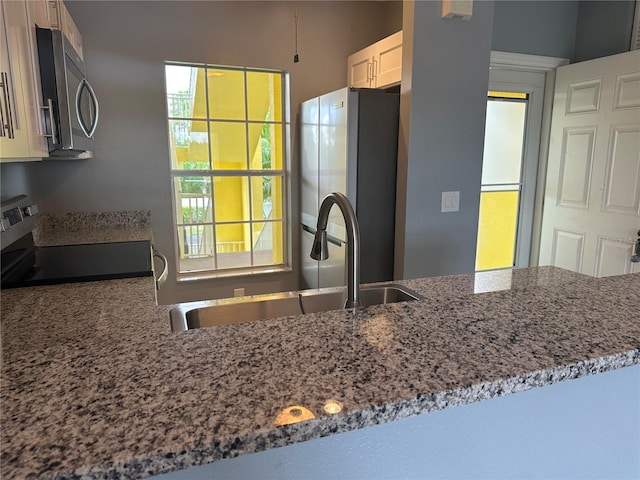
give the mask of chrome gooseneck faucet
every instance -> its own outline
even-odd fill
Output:
[[[335,203],[340,209],[345,221],[347,232],[347,299],[345,304],[345,308],[353,308],[361,306],[359,295],[360,275],[360,237],[359,228],[356,216],[350,203],[346,196],[341,193],[335,192],[329,194],[324,198],[319,211],[315,236],[310,257],[316,260],[326,260],[328,256],[327,234],[326,230],[327,226],[329,213]]]

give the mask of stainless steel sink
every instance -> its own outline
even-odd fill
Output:
[[[344,309],[347,293],[346,287],[332,288],[224,299],[220,300],[186,303],[178,305],[170,311],[171,327],[173,331],[183,331],[191,329],[241,323],[285,316],[305,314]],[[360,299],[363,307],[374,305],[402,302],[423,299],[420,295],[400,285],[393,284],[381,286],[363,286],[360,290]]]

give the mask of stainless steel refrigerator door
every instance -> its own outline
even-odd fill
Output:
[[[308,289],[319,288],[319,272],[318,261],[311,258],[310,254],[313,244],[314,234],[301,227],[301,246],[300,244],[301,252],[301,275],[300,277],[302,289]]]
[[[348,122],[348,87],[320,96],[319,115],[319,164],[318,168],[319,182],[319,203],[328,193],[337,192],[347,194],[347,170]],[[328,234],[346,242],[346,230],[344,220],[340,211],[334,207],[330,213],[327,231]]]
[[[346,285],[346,244],[330,237],[328,244],[329,250],[329,258],[322,261],[313,260],[310,255],[313,244],[315,229],[310,229],[307,227],[301,227],[301,289],[307,289],[320,288],[342,286]]]
[[[323,261],[318,262],[319,268],[319,288],[342,286],[346,285],[346,244],[340,242],[340,245],[329,241],[329,258]]]
[[[301,126],[301,136],[300,140],[301,156],[300,193],[301,223],[309,227],[315,228],[319,205],[318,195],[319,189],[318,164],[319,160],[319,98],[315,98],[302,103],[300,108]]]

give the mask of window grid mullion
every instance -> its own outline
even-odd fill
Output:
[[[208,149],[209,169],[213,170],[212,146],[211,125],[211,117],[209,95],[208,66],[205,65],[204,71],[205,97],[205,108],[207,124]],[[218,269],[217,239],[216,230],[215,203],[215,187],[212,174],[209,174],[211,188],[210,189],[210,206],[212,222],[211,231],[212,229],[212,254],[214,261],[214,269]]]
[[[172,175],[176,177],[201,176],[205,176],[210,175],[218,177],[233,176],[284,176],[285,172],[282,170],[212,170],[193,170],[171,170]]]
[[[247,173],[251,170],[249,141],[250,135],[249,137],[248,94],[248,81],[247,70],[244,68],[244,92],[245,100],[244,104],[245,110],[245,139],[246,161]],[[252,176],[247,175],[247,181],[249,193],[248,197],[249,201],[248,209],[249,211],[249,227],[250,249],[250,265],[254,266],[253,236],[252,193]]]
[[[286,201],[289,197],[288,185],[286,169],[287,169],[287,160],[289,156],[288,146],[286,141],[288,128],[287,118],[285,114],[286,110],[285,91],[286,93],[286,84],[284,76],[280,76],[280,104],[281,118],[280,122],[281,126],[281,150],[280,155],[281,167],[283,172],[280,191],[280,195],[281,215],[284,227],[288,221],[289,213],[289,202]],[[282,237],[283,247],[282,258],[285,259],[285,253],[289,248],[289,237],[283,228],[283,239]]]

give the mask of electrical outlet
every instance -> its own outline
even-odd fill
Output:
[[[245,295],[245,289],[243,288],[234,288],[234,297],[240,297]]]

